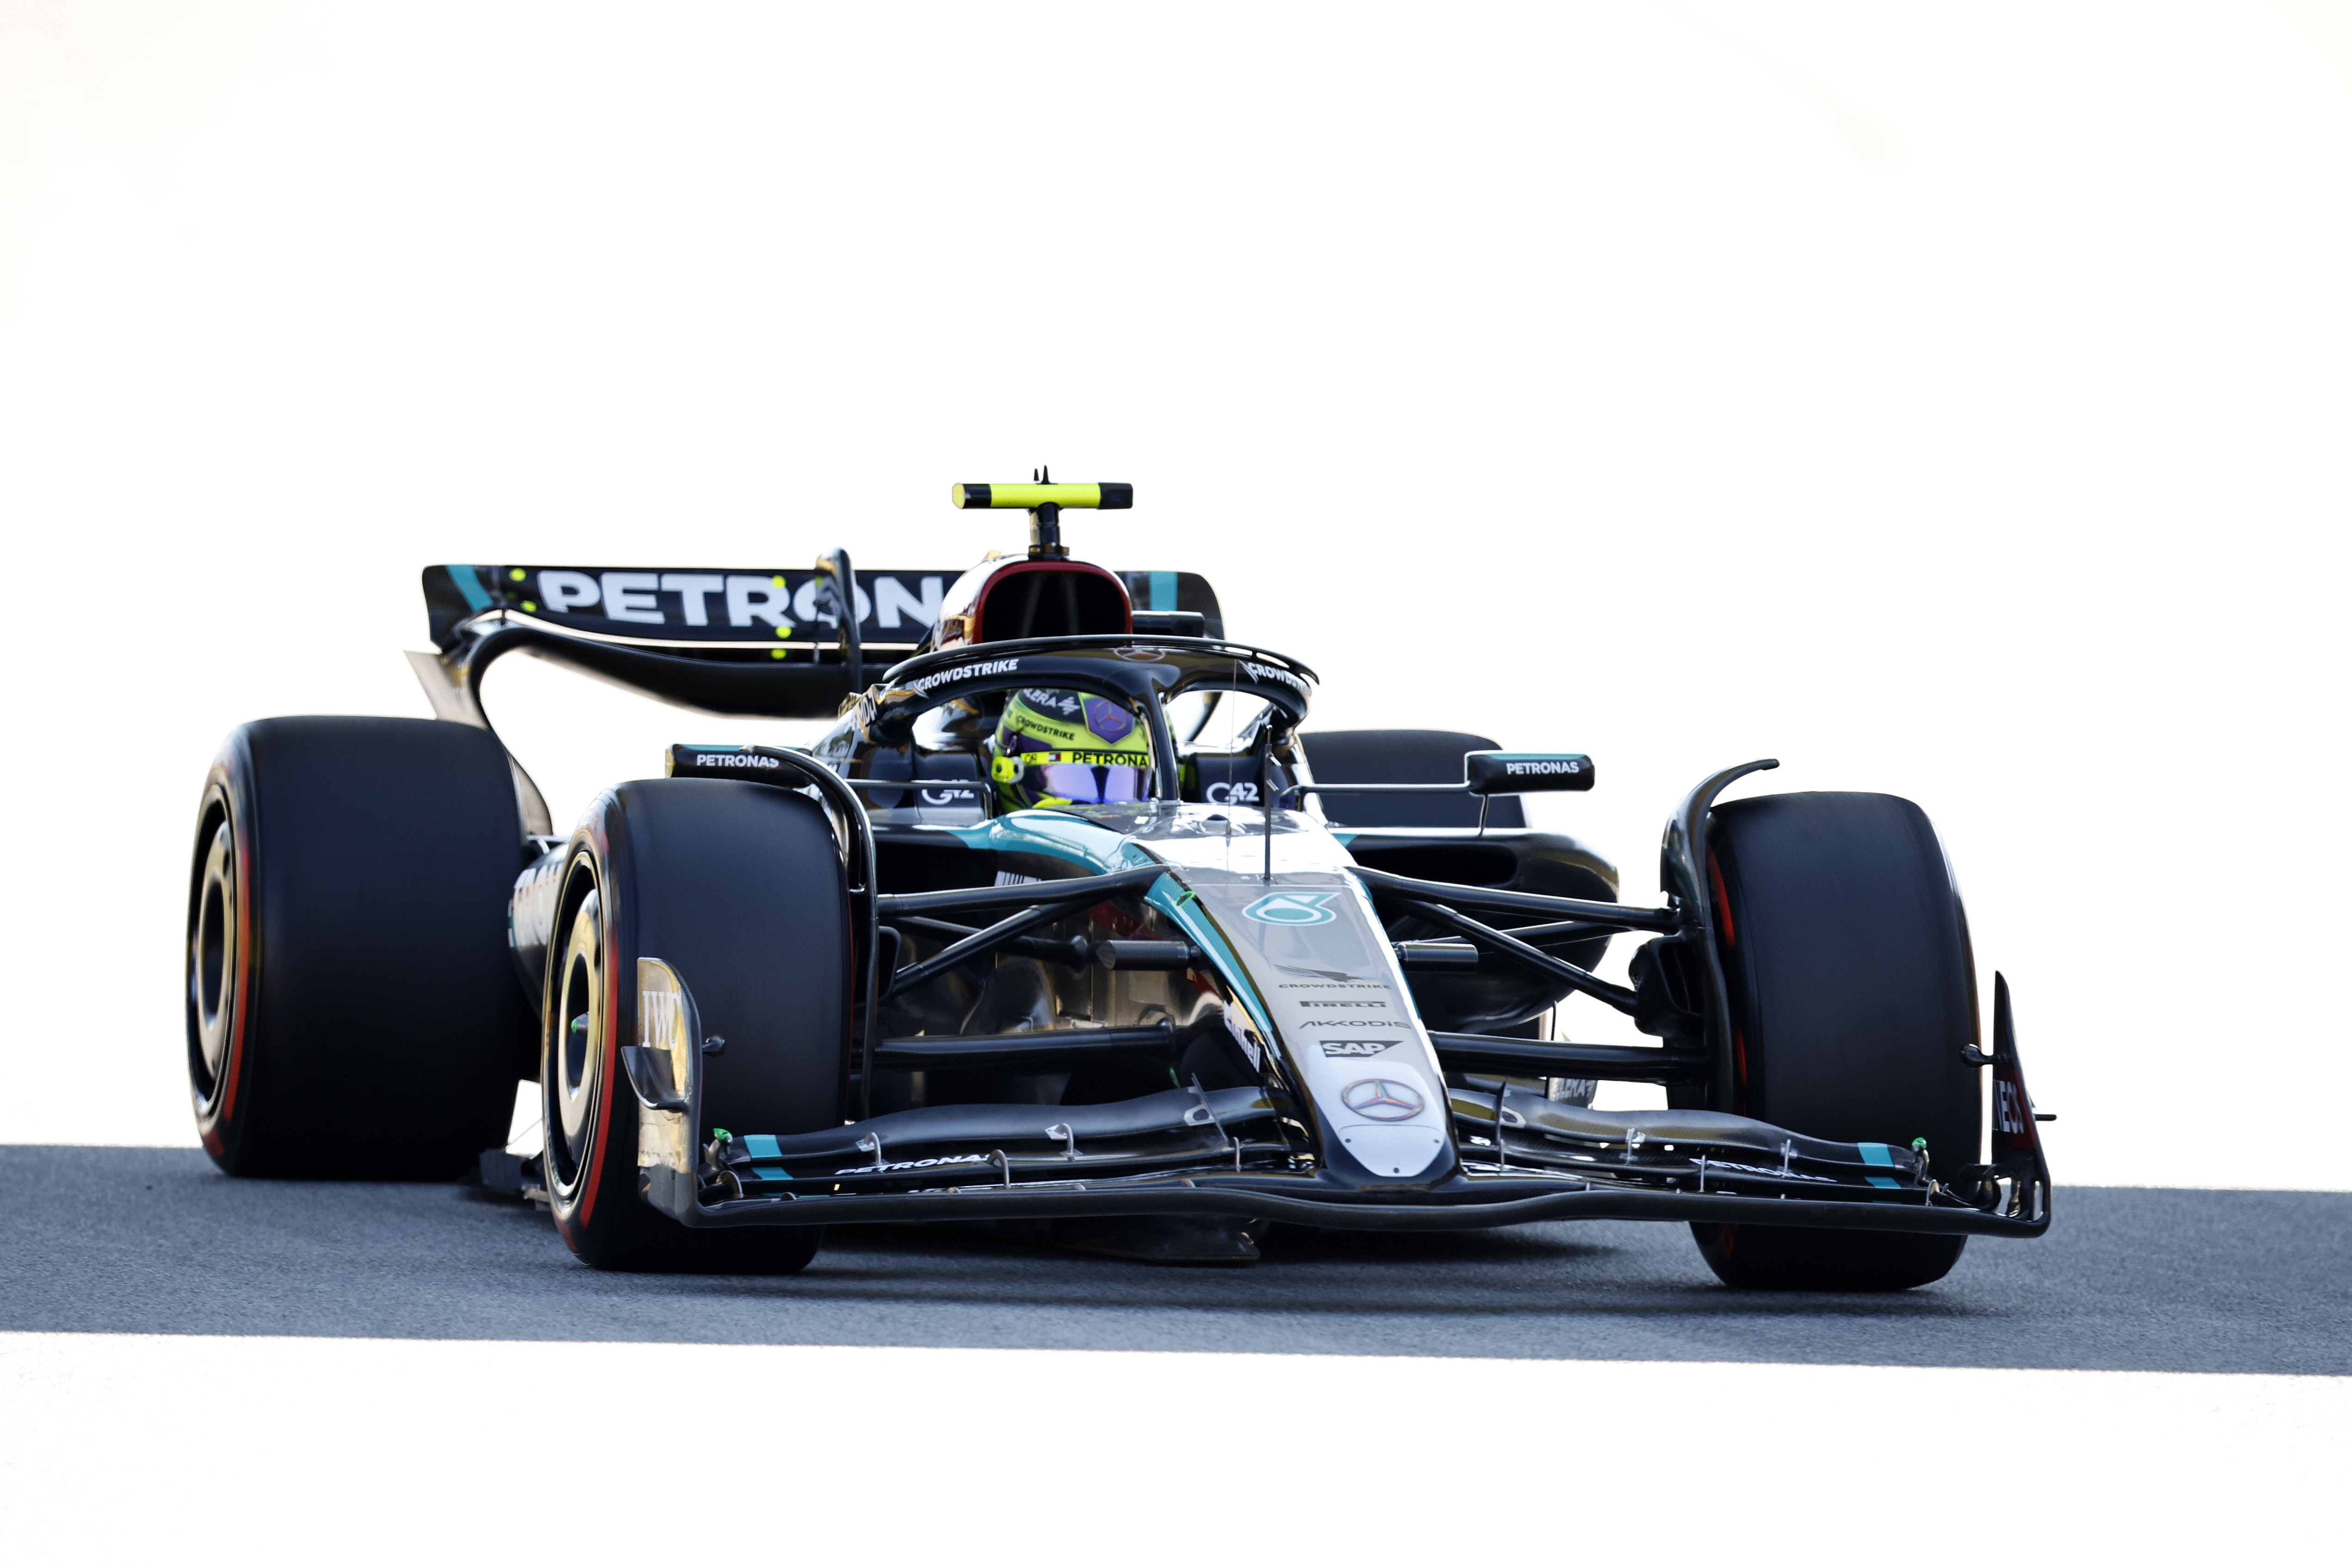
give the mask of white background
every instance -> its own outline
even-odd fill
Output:
[[[1598,842],[1648,897],[1659,825],[1690,783],[1727,761],[1781,756],[1769,786],[1887,789],[1920,800],[1947,835],[1986,966],[2009,973],[2062,1181],[2343,1187],[2336,1120],[2352,1084],[2340,989],[2348,855],[2330,799],[2344,763],[2343,533],[2352,501],[2352,18],[2342,5],[751,7],[11,4],[0,12],[0,502],[11,1026],[0,1038],[0,1139],[185,1143],[179,994],[185,841],[205,760],[233,723],[277,712],[426,712],[398,650],[425,643],[417,568],[446,560],[801,566],[838,542],[870,566],[960,567],[1021,523],[950,510],[950,483],[1055,474],[1136,483],[1134,512],[1069,520],[1078,548],[1117,567],[1202,570],[1220,587],[1231,629],[1319,667],[1324,724],[1435,723],[1597,756],[1601,789],[1538,813]],[[562,816],[670,740],[729,738],[580,682],[509,666],[492,695]]]
[[[2352,1414],[2344,1378],[1907,1368],[781,1346],[509,1343],[0,1334],[0,1539],[22,1563],[485,1563],[672,1562],[739,1545],[751,1560],[910,1564],[1258,1562],[1423,1566],[1478,1559],[1538,1563],[1892,1561],[1924,1568],[1999,1562],[2190,1563],[2326,1561],[2339,1515],[2326,1514]],[[647,1388],[601,1496],[555,1479],[585,1440],[533,1446],[547,1388]],[[725,1422],[772,1438],[742,1442],[728,1484],[697,1487],[664,1447],[666,1405],[698,1427]],[[1695,1410],[1717,1418],[1676,1445],[1711,1462],[1662,1465],[1656,1433]],[[1975,1487],[1968,1452],[1935,1439],[1962,1425],[1988,1432]],[[1249,1390],[1275,1390],[1297,1419],[1253,1422]],[[1411,1476],[1406,1485],[1368,1486],[1365,1470],[1384,1463]],[[1118,1441],[1139,1413],[1149,1412],[1149,1447]],[[1886,1484],[1855,1483],[1852,1470],[1887,1471]]]

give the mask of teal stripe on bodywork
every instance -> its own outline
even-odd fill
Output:
[[[1047,809],[1017,812],[976,825],[946,829],[971,849],[1034,853],[1068,860],[1096,874],[1108,874],[1132,864],[1149,863],[1148,857],[1131,860],[1122,857],[1129,842],[1118,834]]]
[[[1146,607],[1153,611],[1171,611],[1177,608],[1177,574],[1173,573],[1155,572],[1149,574],[1149,602]]]
[[[1857,1145],[1865,1164],[1891,1168],[1895,1165],[1890,1146],[1882,1142],[1864,1142]],[[1865,1178],[1874,1187],[1899,1189],[1900,1184],[1892,1178],[1873,1175]]]
[[[471,611],[481,612],[491,607],[493,601],[479,581],[478,570],[476,566],[452,564],[443,568],[461,595]]]
[[[1261,1037],[1271,1043],[1276,1038],[1267,1007],[1256,993],[1243,964],[1192,896],[1172,875],[1164,875],[1147,891],[1146,901],[1168,915],[1194,944],[1200,946],[1217,966],[1257,1026]]]
[[[747,1134],[741,1139],[747,1153],[755,1159],[776,1160],[781,1158],[780,1145],[776,1136],[769,1134]]]
[[[944,829],[973,849],[1036,853],[1067,860],[1093,874],[1103,875],[1159,863],[1143,847],[1111,830],[1049,809],[1017,812],[974,826]],[[1170,917],[1189,940],[1212,957],[1245,1007],[1262,1037],[1270,1043],[1275,1037],[1269,1011],[1256,993],[1237,956],[1174,875],[1163,875],[1146,894],[1146,900]]]

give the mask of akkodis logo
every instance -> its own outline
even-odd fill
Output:
[[[1284,892],[1265,895],[1246,907],[1243,912],[1246,918],[1264,923],[1295,926],[1317,925],[1332,921],[1338,917],[1325,905],[1336,894],[1328,892]]]

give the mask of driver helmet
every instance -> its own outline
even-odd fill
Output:
[[[1151,757],[1148,734],[1129,710],[1111,699],[1052,689],[1022,689],[1010,695],[990,744],[990,768],[1000,806],[1006,811],[1045,805],[1133,803],[1148,798]]]

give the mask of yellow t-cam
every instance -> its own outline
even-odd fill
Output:
[[[951,500],[957,509],[1031,510],[1047,506],[1096,510],[1127,510],[1133,506],[1133,485],[1126,483],[1032,483],[1006,484],[959,484],[952,487]]]
[[[1026,509],[1030,515],[1032,541],[1029,553],[1032,559],[1065,557],[1068,553],[1059,536],[1058,521],[1062,509],[1125,510],[1133,506],[1133,485],[1125,483],[1056,484],[1045,474],[1040,482],[1009,484],[957,484],[951,489],[951,504],[960,509]]]

